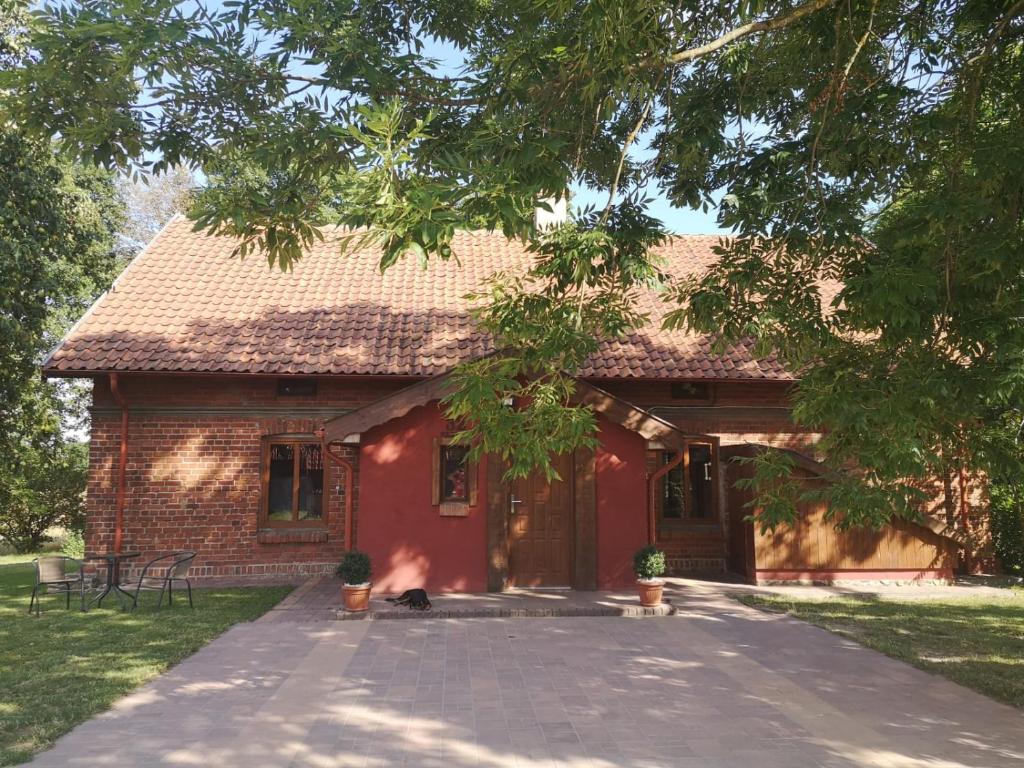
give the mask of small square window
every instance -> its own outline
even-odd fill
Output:
[[[704,401],[710,399],[710,385],[706,382],[675,382],[670,385],[670,394],[672,399],[679,400],[697,400]]]
[[[460,445],[441,445],[440,450],[440,478],[441,502],[469,502],[469,485],[468,448]]]
[[[317,392],[317,382],[313,379],[277,379],[277,395],[282,396],[298,397],[301,396],[315,396]]]

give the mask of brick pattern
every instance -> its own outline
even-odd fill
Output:
[[[210,416],[203,418],[172,416],[137,416],[130,421],[124,539],[124,549],[143,553],[132,565],[133,573],[150,558],[174,550],[191,549],[200,553],[191,572],[196,578],[241,576],[248,577],[305,576],[331,572],[344,550],[344,470],[328,461],[325,472],[325,529],[304,529],[283,537],[279,529],[259,535],[261,437],[266,435],[312,433],[320,423],[310,419],[222,417]],[[88,550],[107,551],[113,546],[117,463],[120,421],[113,413],[93,416],[86,539]],[[358,454],[350,447],[341,454],[358,466]]]

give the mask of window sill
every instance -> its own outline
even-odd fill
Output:
[[[303,528],[299,529],[271,528],[264,528],[257,531],[257,542],[261,544],[312,543],[323,543],[328,541],[328,530],[321,528]]]
[[[457,501],[446,501],[438,505],[439,515],[443,517],[468,517],[470,506],[468,502]]]

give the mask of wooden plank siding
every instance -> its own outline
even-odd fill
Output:
[[[879,530],[860,528],[837,530],[834,520],[826,519],[827,505],[822,502],[802,504],[798,521],[790,526],[781,526],[774,532],[762,532],[758,526],[743,519],[758,510],[747,506],[753,495],[734,487],[736,480],[750,475],[750,466],[723,457],[723,468],[726,473],[726,503],[728,519],[729,543],[728,563],[731,570],[752,580],[810,580],[950,578],[956,562],[956,543],[923,525],[904,521],[893,522]],[[818,483],[822,481],[809,466],[798,466],[793,474],[799,483]]]
[[[856,528],[843,531],[836,530],[834,521],[825,520],[826,506],[819,503],[801,508],[799,522],[765,534],[754,530],[754,556],[757,570],[780,571],[887,571],[916,570],[922,571],[946,569],[952,566],[945,539],[917,525],[901,521],[890,524],[879,530]]]

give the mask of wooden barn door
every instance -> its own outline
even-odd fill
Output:
[[[573,474],[572,454],[563,454],[554,458],[553,464],[561,479],[548,483],[541,473],[535,472],[526,478],[514,481],[511,486],[509,533],[509,587],[572,587]]]

